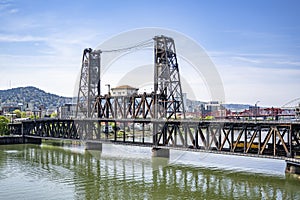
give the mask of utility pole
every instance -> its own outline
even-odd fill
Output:
[[[257,122],[258,108],[257,106],[260,101],[257,101],[255,104],[255,122]]]
[[[107,93],[110,97],[110,84],[108,84],[104,85],[108,87],[108,93]]]

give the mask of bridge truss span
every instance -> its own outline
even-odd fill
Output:
[[[140,146],[152,146],[158,148],[178,149],[185,150],[201,151],[249,156],[282,158],[294,158],[300,155],[300,123],[284,122],[256,122],[218,121],[171,120],[149,119],[125,119],[112,118],[108,119],[55,120],[39,120],[22,122],[22,124],[10,124],[11,132],[17,134],[23,133],[24,137],[38,137],[48,139],[52,138],[74,140],[102,142],[116,144],[122,144]],[[153,126],[157,126],[160,132],[153,134]],[[110,130],[106,129],[107,125],[113,128]]]

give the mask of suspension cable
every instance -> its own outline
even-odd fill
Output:
[[[107,53],[118,52],[129,51],[133,49],[136,49],[148,47],[153,44],[153,40],[151,39],[147,39],[149,40],[143,41],[141,42],[129,47],[126,47],[117,49],[105,50],[101,50],[102,53]]]

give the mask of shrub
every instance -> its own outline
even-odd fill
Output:
[[[9,119],[5,118],[7,117],[1,116],[0,117],[0,135],[8,135],[9,133],[8,122],[9,124]]]

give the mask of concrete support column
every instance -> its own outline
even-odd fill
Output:
[[[102,151],[102,143],[98,142],[86,142],[85,147],[86,150],[95,150]]]
[[[170,150],[168,149],[156,148],[152,148],[152,157],[158,157],[169,158],[170,156]]]
[[[24,137],[24,143],[28,144],[26,143],[33,144],[40,144],[38,145],[42,144],[42,139],[40,138],[34,138],[28,137]]]
[[[286,173],[295,174],[296,174],[300,175],[300,165],[298,164],[296,164],[288,162],[286,164]]]

